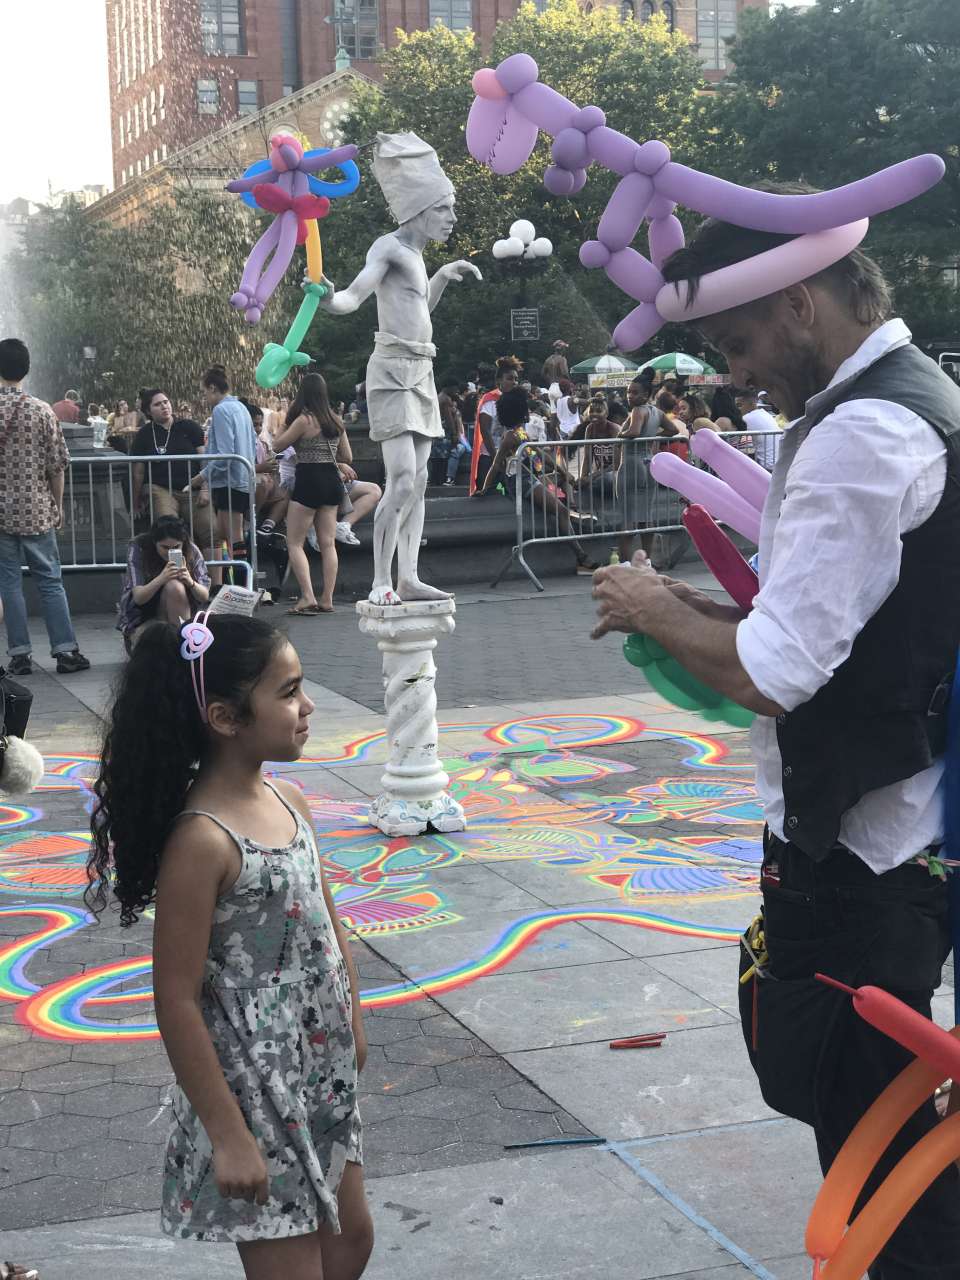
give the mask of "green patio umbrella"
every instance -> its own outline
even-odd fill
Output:
[[[571,373],[583,377],[599,374],[610,373],[624,373],[638,370],[640,366],[630,358],[608,353],[584,359],[571,368]]]
[[[651,369],[665,373],[673,373],[684,376],[693,375],[704,375],[715,374],[716,370],[708,364],[684,353],[678,352],[673,352],[656,357],[644,363],[642,369]]]

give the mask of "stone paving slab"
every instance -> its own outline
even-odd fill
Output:
[[[443,874],[437,878],[452,911],[463,917],[420,933],[385,934],[374,941],[378,953],[391,959],[411,977],[418,979],[449,967],[471,962],[485,953],[503,931],[515,922],[519,913],[517,909],[476,911],[465,906],[461,897],[450,892],[447,876]],[[579,923],[560,925],[541,934],[510,962],[510,972],[519,973],[594,963],[625,958],[627,952],[613,942],[609,942]]]
[[[672,1191],[753,1256],[764,1261],[803,1253],[806,1222],[822,1180],[813,1134],[807,1127],[784,1117],[773,1120],[712,1129],[622,1145],[634,1160],[668,1184]],[[731,1177],[731,1171],[738,1171],[744,1176]]]
[[[446,1008],[500,1053],[510,1055],[592,1042],[608,1043],[611,1039],[663,1029],[672,1031],[682,1027],[722,1025],[732,1022],[731,1016],[665,978],[639,958],[623,959],[524,974],[508,970],[439,997]]]
[[[730,1018],[717,1025],[670,1032],[668,1028],[645,1025],[628,1029],[626,1035],[667,1028],[668,1038],[659,1049],[611,1051],[606,1040],[532,1051],[506,1054],[507,1060],[592,1131],[610,1140],[675,1133],[767,1118],[775,1115],[763,1102],[747,1060],[740,1025]]]
[[[388,1280],[415,1275],[423,1280],[486,1280],[494,1274],[517,1280],[642,1280],[658,1276],[719,1280],[750,1275],[734,1259],[608,1152],[567,1149],[508,1162],[482,1163],[455,1169],[376,1179],[367,1186],[377,1235],[374,1253],[366,1274],[369,1280]],[[90,1267],[125,1280],[153,1280],[159,1268],[181,1280],[239,1280],[242,1270],[232,1247],[175,1242],[160,1238],[155,1214],[139,1214],[55,1228],[8,1232],[4,1238],[4,1250],[41,1268],[43,1280],[72,1280]]]

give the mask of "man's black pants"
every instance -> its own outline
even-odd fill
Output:
[[[950,948],[946,886],[922,867],[909,863],[879,877],[842,846],[818,864],[794,846],[767,835],[761,881],[769,977],[740,986],[741,1017],[748,1050],[766,1102],[776,1110],[810,1124],[814,1128],[821,1166],[826,1173],[851,1130],[888,1083],[914,1059],[906,1049],[865,1022],[855,1011],[851,998],[814,980],[819,971],[854,986],[877,985],[929,1018],[932,997]],[[873,1280],[900,1280],[921,1276],[929,1280],[960,1280],[960,1175],[952,1164],[932,1185],[891,1238],[870,1273]],[[860,1208],[899,1159],[939,1122],[932,1098],[907,1122],[880,1161],[856,1208]],[[742,952],[741,972],[751,963]]]

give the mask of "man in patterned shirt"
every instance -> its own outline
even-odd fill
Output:
[[[32,648],[22,587],[22,565],[26,562],[36,583],[53,656],[60,675],[89,669],[90,663],[79,651],[62,582],[56,531],[63,523],[64,474],[70,459],[62,432],[50,406],[22,391],[21,384],[29,372],[30,358],[26,345],[17,338],[0,340],[0,589],[11,659],[8,669],[11,675],[22,676],[32,674]]]

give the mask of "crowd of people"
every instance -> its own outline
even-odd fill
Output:
[[[79,652],[62,579],[57,533],[64,523],[64,478],[70,459],[62,426],[92,425],[96,444],[105,443],[131,457],[130,516],[133,529],[118,604],[118,626],[129,653],[148,620],[188,618],[222,586],[225,561],[249,561],[250,539],[275,553],[295,577],[300,593],[289,612],[301,618],[331,611],[338,569],[337,544],[359,545],[354,526],[374,510],[382,494],[379,486],[356,476],[340,403],[335,413],[322,375],[305,374],[293,400],[271,398],[265,406],[236,394],[224,367],[213,364],[198,381],[205,412],[173,399],[160,387],[142,388],[133,407],[121,399],[106,418],[94,403],[83,415],[79,394],[72,388],[51,406],[22,389],[30,369],[29,350],[18,338],[0,344],[0,590],[7,630],[10,674],[26,677],[34,670],[22,579],[25,564],[35,579],[51,649],[60,674],[88,669],[90,662]],[[309,545],[320,555],[322,590],[317,600],[305,548]]]
[[[365,385],[359,381],[348,411],[342,400],[334,408],[322,374],[304,374],[292,400],[271,395],[262,403],[237,393],[224,367],[213,364],[199,380],[203,409],[173,399],[161,386],[144,387],[132,403],[120,399],[110,412],[92,402],[84,414],[79,393],[71,388],[50,407],[21,390],[30,365],[26,346],[10,338],[0,369],[0,426],[17,428],[17,458],[30,458],[26,487],[0,493],[0,585],[6,620],[11,674],[30,675],[33,653],[21,580],[24,563],[36,579],[52,651],[61,673],[89,666],[77,646],[60,572],[56,532],[63,522],[63,484],[69,457],[60,425],[89,425],[97,443],[131,456],[130,515],[134,529],[118,603],[118,626],[129,652],[146,621],[187,616],[222,586],[224,561],[247,561],[251,538],[278,563],[281,586],[289,567],[299,591],[288,612],[306,618],[331,612],[338,571],[338,545],[359,545],[355,524],[373,513],[383,493],[378,484],[358,477],[345,424],[364,413]],[[678,379],[641,371],[626,388],[594,392],[570,379],[565,343],[558,340],[548,358],[530,372],[511,354],[477,367],[469,381],[445,374],[436,380],[443,434],[430,453],[434,483],[450,488],[468,471],[471,495],[482,499],[498,491],[515,500],[517,489],[572,548],[576,572],[589,575],[597,567],[576,535],[618,528],[620,556],[630,555],[633,531],[645,521],[640,497],[651,489],[646,469],[651,451],[626,446],[640,436],[695,463],[688,439],[700,429],[723,431],[769,470],[775,461],[778,420],[761,393],[714,388],[711,402]],[[319,556],[321,588],[316,591],[307,547]],[[520,449],[528,441],[544,446],[539,452]]]

